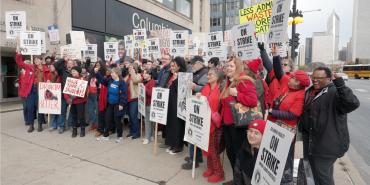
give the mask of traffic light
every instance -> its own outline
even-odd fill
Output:
[[[299,33],[295,33],[295,34],[292,39],[289,40],[289,46],[294,47],[292,48],[297,49],[300,43],[299,42],[299,36],[300,34]]]

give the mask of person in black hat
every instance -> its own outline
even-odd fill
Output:
[[[209,69],[213,68],[217,68],[219,64],[219,58],[217,57],[212,57],[208,62],[208,67]]]

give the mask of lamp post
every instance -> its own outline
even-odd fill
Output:
[[[292,17],[292,35],[289,44],[291,47],[291,58],[294,63],[295,63],[295,59],[297,55],[298,54],[294,51],[298,48],[299,44],[299,35],[300,34],[296,33],[296,24],[303,22],[303,18],[302,11],[299,11],[297,8],[296,3],[297,5],[297,0],[293,0],[293,5],[292,10],[290,13],[289,17]]]

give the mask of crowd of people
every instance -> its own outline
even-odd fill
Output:
[[[206,164],[207,170],[202,174],[211,183],[225,181],[224,169],[219,156],[225,150],[233,171],[233,179],[227,183],[238,185],[250,184],[258,152],[266,124],[266,119],[271,121],[294,132],[302,132],[305,158],[310,161],[316,185],[333,185],[333,163],[348,150],[349,138],[347,123],[347,114],[359,107],[359,101],[340,76],[326,67],[315,68],[311,78],[303,70],[293,70],[292,63],[289,59],[278,56],[275,48],[272,49],[273,59],[269,58],[263,43],[257,43],[262,57],[253,60],[243,61],[236,57],[231,57],[226,61],[221,61],[215,57],[211,58],[207,65],[202,56],[195,56],[190,59],[163,54],[161,59],[138,61],[126,56],[125,52],[120,53],[120,59],[116,61],[104,61],[99,59],[93,63],[88,58],[84,61],[51,57],[33,56],[33,63],[23,58],[17,46],[16,62],[21,70],[19,74],[19,95],[23,100],[23,108],[24,120],[29,132],[34,132],[34,119],[38,120],[37,131],[41,132],[47,119],[37,111],[38,99],[38,82],[61,83],[62,89],[65,85],[67,77],[86,80],[88,84],[85,97],[77,97],[62,93],[61,115],[50,115],[51,125],[50,132],[57,131],[61,135],[69,127],[72,131],[71,138],[84,137],[86,127],[95,133],[96,139],[102,142],[114,138],[116,143],[123,143],[124,118],[128,116],[129,128],[127,138],[138,139],[141,135],[139,119],[143,119],[145,128],[143,144],[152,143],[154,124],[149,119],[152,90],[155,87],[169,88],[169,98],[167,124],[159,126],[164,140],[160,146],[173,156],[184,151],[186,145],[189,153],[181,167],[186,170],[192,169],[194,146],[184,141],[185,121],[177,117],[178,73],[183,72],[193,73],[192,93],[198,97],[205,96],[212,111],[208,152],[196,150],[195,168],[203,162],[203,157],[207,158]],[[254,120],[245,127],[236,127],[231,108],[231,102],[237,102],[246,107],[256,108],[263,114],[263,118]],[[280,184],[293,184],[294,139],[290,148],[282,179]],[[146,91],[146,115],[138,116],[138,83],[144,83]]]

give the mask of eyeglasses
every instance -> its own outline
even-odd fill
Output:
[[[312,77],[312,80],[322,80],[327,78],[329,77]]]
[[[282,64],[282,66],[289,66],[287,65],[289,64],[286,63]]]

